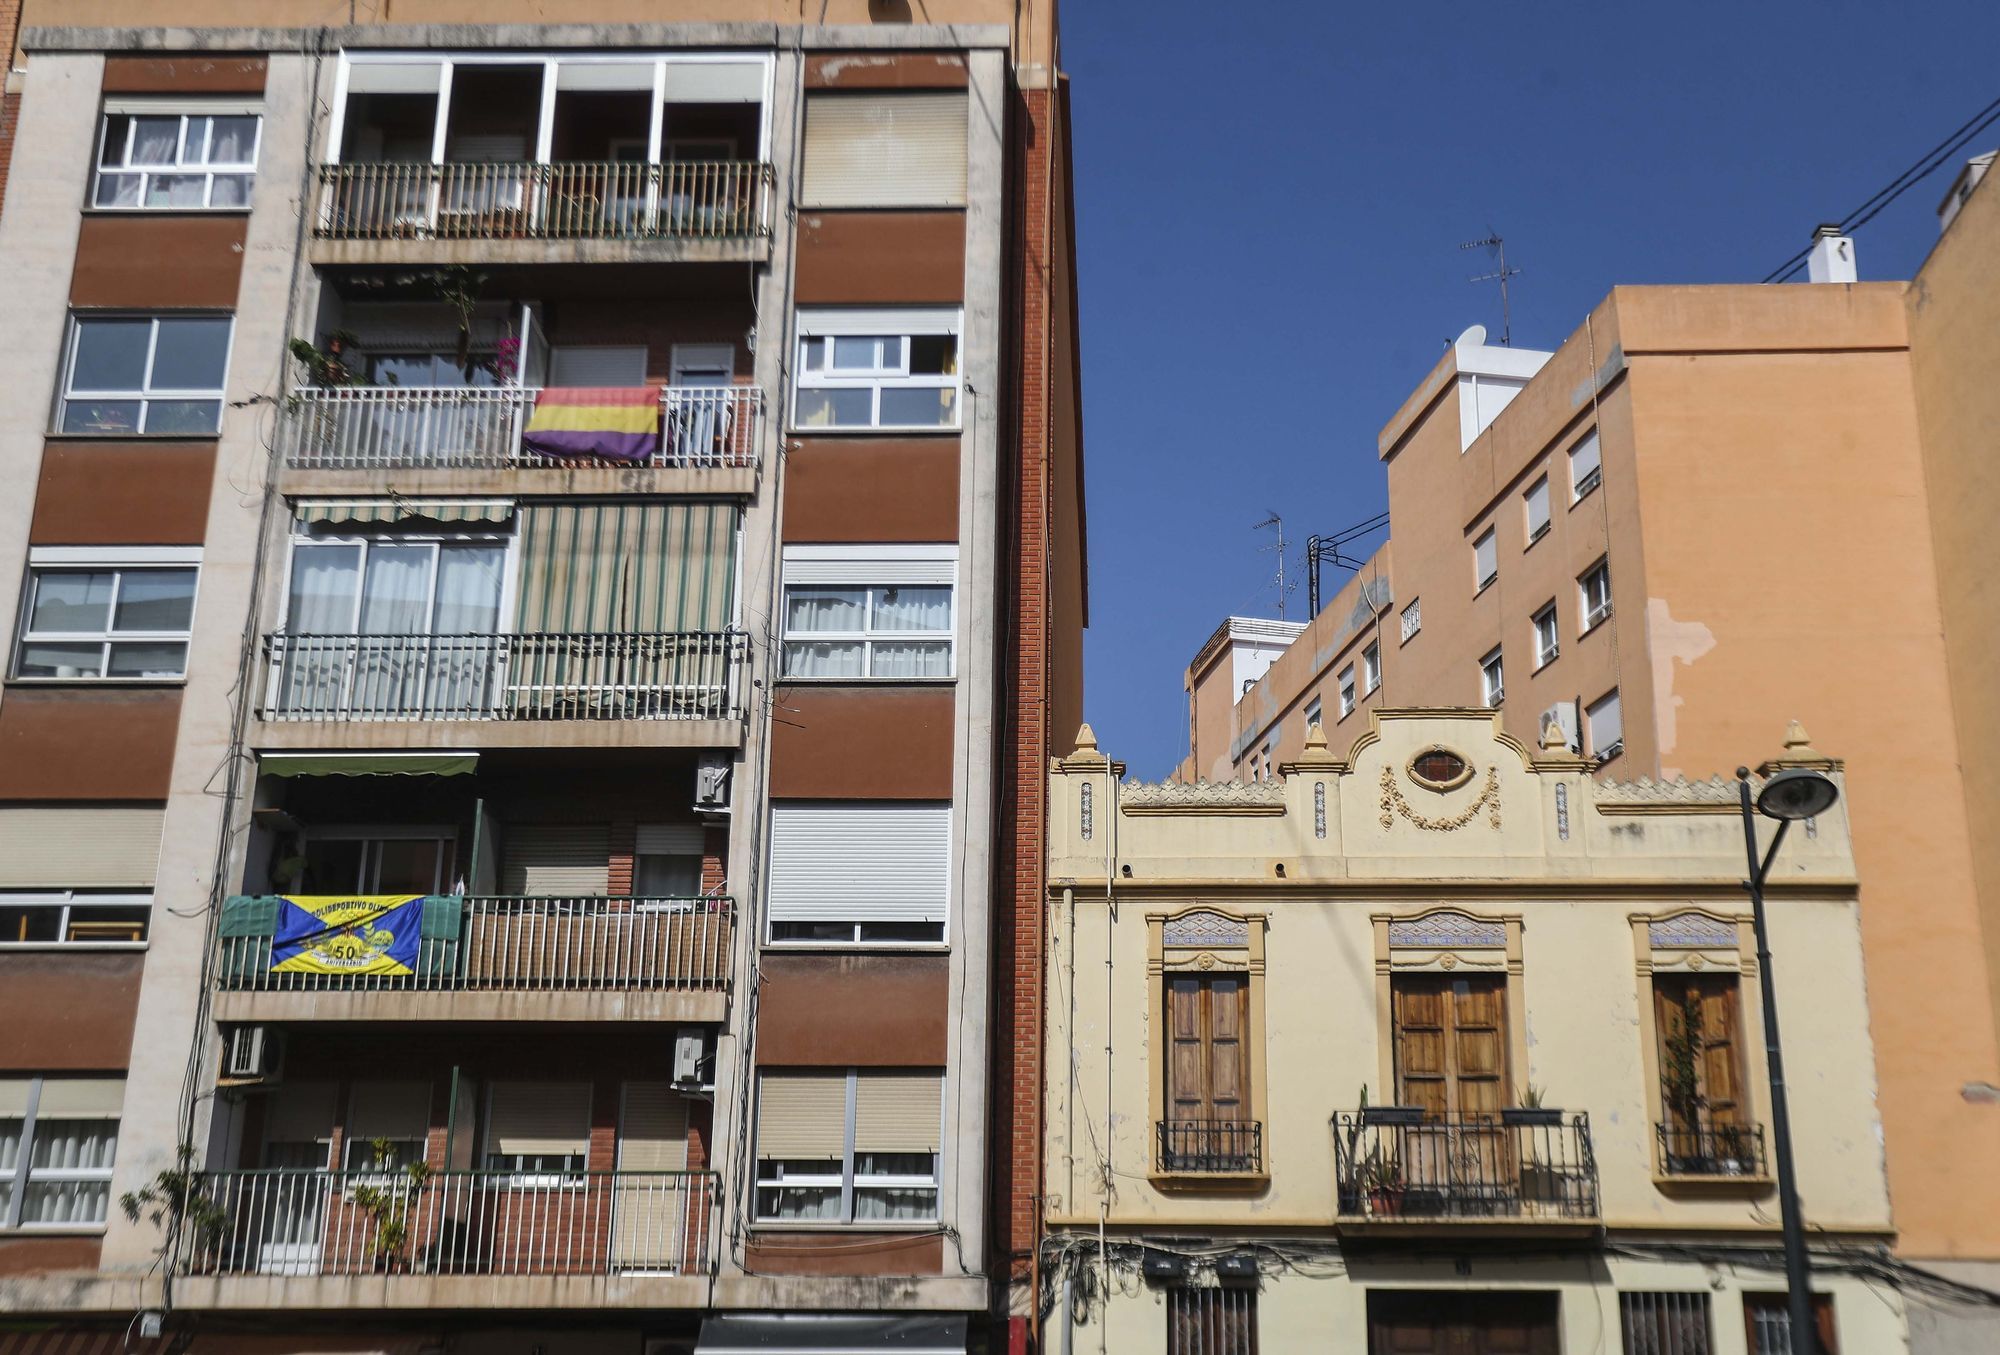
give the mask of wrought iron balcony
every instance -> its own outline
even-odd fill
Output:
[[[319,973],[276,968],[274,948],[280,899],[268,897],[231,897],[225,903],[216,943],[215,975],[225,991],[672,991],[723,991],[729,986],[735,907],[730,897],[666,898],[660,897],[438,896],[425,901],[412,972]]]
[[[1233,1174],[1256,1173],[1263,1171],[1261,1122],[1206,1120],[1172,1120],[1157,1123],[1159,1170],[1165,1174]]]
[[[1662,1174],[1672,1177],[1761,1178],[1769,1175],[1762,1125],[1709,1125],[1686,1126],[1663,1122],[1656,1124]]]
[[[178,1275],[314,1276],[406,1273],[456,1275],[711,1274],[714,1270],[718,1177],[710,1172],[594,1172],[535,1168],[509,1171],[263,1170],[198,1173],[173,1242],[172,1269]]]
[[[680,633],[516,633],[492,635],[365,635],[273,634],[265,637],[266,684],[259,714],[266,721],[719,720],[741,720],[749,638],[742,632],[684,632]]]
[[[1379,1123],[1360,1113],[1339,1112],[1334,1121],[1339,1216],[1376,1222],[1504,1219],[1589,1221],[1599,1216],[1598,1175],[1586,1113],[1573,1111],[1551,1116],[1548,1123],[1506,1124],[1498,1114],[1448,1114],[1409,1124]]]
[[[772,166],[760,161],[673,162],[655,164],[616,162],[536,162],[358,163],[321,166],[315,233],[320,239],[564,240],[740,239],[768,236]]]
[[[531,387],[349,387],[299,389],[287,401],[280,418],[281,450],[287,467],[314,470],[414,469],[563,469],[586,466],[700,469],[754,467],[758,464],[765,408],[762,390],[753,386],[663,387],[658,448],[651,456],[632,461],[548,457],[523,447],[523,434],[541,391]]]

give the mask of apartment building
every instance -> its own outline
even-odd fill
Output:
[[[1084,565],[1066,127],[1052,20],[993,3],[832,4],[807,23],[785,6],[653,3],[524,3],[28,0],[19,50],[20,125],[0,234],[11,299],[0,413],[0,635],[0,1316],[78,1348],[488,1349],[551,1352],[986,1348],[1034,1251],[1009,1168],[1036,1106],[1016,1104],[1013,1002],[1041,999],[1015,972],[1016,914],[1039,917],[1048,721],[1078,718]]]
[[[1221,784],[1133,783],[1088,733],[1052,770],[1049,1052],[1072,1062],[1048,1082],[1049,1346],[1197,1355],[1321,1349],[1503,1355],[1605,1350],[1633,1355],[1775,1355],[1792,1352],[1772,1169],[1755,936],[1740,878],[1745,843],[1734,781],[1603,781],[1558,739],[1527,746],[1491,710],[1376,708],[1348,724],[1337,753],[1319,725],[1264,779]],[[1820,1345],[1825,1351],[1905,1351],[1903,1297],[1878,1268],[1894,1232],[1881,1153],[1857,885],[1844,808],[1836,807],[1784,842],[1767,904],[1771,945],[1788,979],[1782,1009],[1798,1176],[1812,1232]],[[1757,775],[1800,766],[1841,777],[1797,728]]]
[[[1855,282],[1840,239],[1822,239],[1811,285],[1616,288],[1552,355],[1495,347],[1475,328],[1449,350],[1381,431],[1393,535],[1247,691],[1221,681],[1223,646],[1211,641],[1188,672],[1192,749],[1182,780],[1254,777],[1300,752],[1310,709],[1320,709],[1336,746],[1384,706],[1442,704],[1495,707],[1508,734],[1531,745],[1548,729],[1619,781],[1731,774],[1770,729],[1796,717],[1845,755],[1858,787],[1852,810],[1872,1027],[1881,1065],[1881,1107],[1900,1255],[1957,1280],[2000,1291],[2000,1005],[2000,897],[1994,889],[1991,779],[1978,770],[1994,728],[1994,595],[1977,564],[1992,500],[1991,431],[2000,415],[1982,371],[2000,334],[1985,276],[2000,257],[2000,189],[1962,181],[1940,243],[1912,282]],[[2000,1333],[1991,1307],[1945,1299],[1912,1312],[1918,1350],[1986,1350]]]

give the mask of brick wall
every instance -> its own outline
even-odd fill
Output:
[[[19,113],[20,97],[14,93],[6,93],[0,100],[0,208],[4,207],[5,193]],[[12,67],[23,0],[0,0],[0,46],[5,46],[7,70]]]

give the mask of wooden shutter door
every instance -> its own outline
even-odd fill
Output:
[[[1396,1087],[1397,1103],[1422,1107],[1428,1118],[1443,1118],[1449,1105],[1445,1000],[1441,983],[1427,979],[1398,980],[1393,992]]]
[[[1184,1122],[1209,1118],[1202,984],[1198,979],[1177,977],[1168,981],[1169,1032],[1168,1115],[1169,1121]]]
[[[1506,1078],[1506,1023],[1504,979],[1483,977],[1450,980],[1451,1007],[1452,1108],[1462,1114],[1496,1116],[1509,1099]]]
[[[1670,1152],[1692,1152],[1691,1136],[1698,1127],[1698,1116],[1676,1088],[1674,1048],[1687,1037],[1686,1001],[1687,985],[1683,980],[1661,976],[1655,978],[1655,1002],[1662,1103],[1670,1133]],[[1695,1095],[1699,1096],[1699,1073],[1697,1065]]]
[[[1700,1070],[1709,1121],[1715,1126],[1737,1126],[1744,1123],[1739,1067],[1740,1051],[1738,1004],[1739,983],[1735,977],[1715,976],[1699,979],[1703,1045]]]
[[[1208,979],[1206,986],[1208,1028],[1209,1119],[1240,1122],[1249,1119],[1247,1086],[1248,1074],[1244,1034],[1247,984],[1238,977]]]

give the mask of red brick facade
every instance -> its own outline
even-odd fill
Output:
[[[0,208],[4,208],[5,192],[11,163],[20,107],[20,94],[8,91],[0,99]],[[14,49],[17,42],[22,0],[0,0],[0,44],[4,44],[8,70],[12,70]]]

